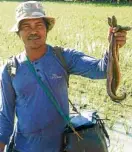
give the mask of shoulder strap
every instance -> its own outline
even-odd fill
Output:
[[[12,78],[16,75],[17,65],[15,56],[10,56],[12,57],[9,57],[6,63],[7,67],[7,70],[11,78]],[[14,144],[15,132],[13,132],[8,145],[7,144],[6,152],[11,151],[13,151],[14,147]],[[16,130],[16,127],[15,128]]]
[[[67,82],[68,87],[69,85],[69,76],[68,67],[64,57],[62,54],[62,52],[64,48],[58,46],[54,46],[53,49],[54,53],[59,59],[64,69],[66,70],[67,74],[65,77],[65,78]]]
[[[67,64],[63,55],[62,56],[62,52],[64,48],[57,46],[52,47],[54,48],[54,52],[57,57],[58,57],[62,64],[64,68],[67,72],[68,74],[68,69]]]
[[[65,78],[67,82],[68,88],[69,86],[69,76],[68,67],[64,57],[62,54],[62,52],[64,48],[58,46],[54,46],[53,49],[54,53],[59,59],[64,69],[66,70],[67,74],[65,77]],[[72,110],[79,114],[80,114],[80,111],[79,113],[77,109],[71,101],[69,98],[68,100],[71,105],[73,109]]]
[[[11,56],[7,61],[7,70],[10,76],[13,77],[16,75],[17,65],[16,61],[15,56]]]

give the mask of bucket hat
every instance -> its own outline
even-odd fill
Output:
[[[10,31],[13,32],[17,32],[19,31],[19,27],[20,21],[24,20],[25,19],[41,18],[44,18],[45,22],[46,20],[47,25],[47,29],[48,31],[52,29],[55,23],[55,18],[47,16],[46,15],[43,7],[41,3],[36,1],[26,1],[28,2],[24,2],[18,5],[18,7],[16,9],[16,24],[12,27]]]

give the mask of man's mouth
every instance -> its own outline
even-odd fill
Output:
[[[34,35],[30,35],[28,38],[28,40],[35,40],[40,39],[40,36]]]

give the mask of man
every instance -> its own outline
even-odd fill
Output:
[[[20,55],[16,56],[17,64],[17,70],[16,75],[12,78],[7,71],[7,67],[4,68],[1,77],[0,104],[0,152],[3,152],[5,145],[9,144],[9,139],[13,131],[14,123],[14,117],[16,113],[17,121],[15,132],[14,147],[15,151],[22,152],[59,152],[61,148],[62,140],[62,135],[64,128],[66,124],[65,122],[43,90],[25,62],[27,55],[38,76],[43,82],[51,91],[66,116],[69,112],[68,98],[67,85],[65,77],[66,73],[65,69],[61,65],[59,60],[53,52],[53,47],[47,44],[46,43],[47,34],[53,27],[55,23],[55,19],[51,17],[46,16],[41,4],[39,2],[31,1],[22,3],[17,7],[16,14],[17,23],[15,25],[12,29],[12,31],[16,32],[22,40],[25,46],[25,49]],[[75,74],[94,79],[102,79],[106,78],[107,60],[107,54],[103,58],[99,60],[88,56],[75,50],[64,49],[62,53],[66,61],[68,68],[69,74]],[[116,33],[116,39],[120,47],[124,46],[126,39],[126,35],[125,31],[120,33]]]

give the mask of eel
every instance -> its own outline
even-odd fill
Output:
[[[117,20],[115,16],[112,16],[112,18],[108,17],[108,23],[111,29],[114,29],[114,32],[111,33],[109,48],[108,53],[108,57],[107,74],[107,93],[111,99],[112,101],[120,103],[120,102],[126,98],[126,93],[122,94],[121,96],[117,96],[117,93],[116,93],[120,83],[121,77],[119,62],[119,47],[117,43],[116,44],[116,40],[114,34],[115,33],[121,31],[128,31],[132,29],[131,27],[127,26],[123,26],[117,25]]]

